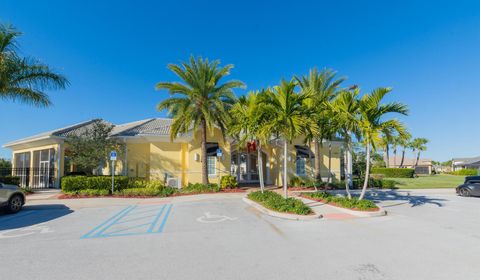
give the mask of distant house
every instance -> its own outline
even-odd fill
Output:
[[[420,158],[418,162],[416,167],[415,168],[416,158],[404,158],[403,163],[402,165],[402,161],[401,156],[397,156],[396,158],[394,157],[390,157],[389,162],[389,167],[392,168],[410,168],[415,169],[415,173],[418,174],[426,174],[430,175],[431,174],[433,169],[432,160],[430,159],[424,159]]]
[[[466,158],[453,158],[452,161],[452,170],[455,171],[463,169],[480,169],[480,156],[476,157]]]

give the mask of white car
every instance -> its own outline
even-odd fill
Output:
[[[5,184],[0,182],[0,208],[5,208],[7,212],[12,213],[16,213],[20,211],[25,203],[26,199],[24,194],[18,186],[14,185]]]

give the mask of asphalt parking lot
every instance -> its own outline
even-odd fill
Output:
[[[23,211],[15,215],[0,214],[0,274],[2,279],[389,279],[478,279],[480,269],[477,264],[480,256],[480,198],[464,198],[455,196],[452,190],[378,192],[371,195],[390,213],[386,216],[373,218],[329,219],[310,221],[289,221],[267,216],[246,205],[241,199],[242,194],[210,195],[164,199],[110,199],[38,200],[28,203]]]

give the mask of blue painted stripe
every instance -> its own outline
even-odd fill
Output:
[[[165,225],[167,220],[168,220],[169,215],[172,208],[172,204],[170,204],[165,215],[163,220],[157,232],[159,233],[163,231]]]
[[[15,219],[23,217],[34,213],[38,211],[34,210],[28,210],[21,213],[12,215],[5,218],[1,220],[0,219],[0,223],[1,223]]]
[[[154,217],[156,216],[154,213],[153,215],[143,216],[136,218],[127,220],[123,220],[116,223],[116,225],[121,224],[127,223],[129,222],[136,221],[148,218]],[[128,215],[127,218],[130,218],[131,216],[132,215]]]
[[[111,217],[104,222],[97,226],[93,229],[81,237],[82,238],[88,238],[89,236],[90,235],[114,219],[118,216],[125,212],[126,211],[134,207],[135,206],[129,205],[131,206],[128,206]]]
[[[99,236],[101,235],[112,226],[117,222],[127,215],[130,212],[138,206],[136,205],[132,207],[124,212],[116,218],[109,224],[104,227],[93,236]]]
[[[149,221],[148,223],[146,223],[134,226],[127,228],[116,230],[112,232],[109,232],[103,235],[104,236],[115,236],[116,234],[116,233],[130,230],[141,227],[151,224],[150,223]],[[136,234],[139,234],[144,233],[142,232],[138,233]]]
[[[163,206],[158,213],[147,230],[147,233],[151,233],[156,225],[162,214],[164,210],[166,205],[163,205]]]

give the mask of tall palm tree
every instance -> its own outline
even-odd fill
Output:
[[[378,144],[380,145],[384,152],[384,159],[385,165],[388,169],[389,166],[390,152],[390,145],[393,144],[394,139],[395,135],[393,135],[391,130],[387,128],[381,131],[381,136]]]
[[[417,152],[416,160],[415,163],[414,167],[417,167],[419,162],[420,154],[421,152],[426,150],[427,148],[426,144],[429,142],[428,139],[424,138],[414,138],[411,143],[411,146],[412,150]]]
[[[319,72],[316,67],[310,70],[308,75],[298,77],[294,77],[300,87],[302,93],[309,94],[312,98],[307,99],[305,103],[312,111],[310,118],[313,118],[316,123],[319,124],[327,122],[326,117],[327,107],[328,107],[326,103],[332,101],[337,94],[338,87],[345,79],[344,77],[338,78],[336,76],[336,72],[330,69],[324,69]],[[319,129],[317,132],[312,134],[312,130],[307,130],[306,139],[314,142],[315,164],[315,179],[321,182],[321,163],[320,146],[322,145],[322,141],[327,134],[322,133],[324,129]]]
[[[236,99],[232,89],[246,87],[242,81],[233,80],[220,84],[220,80],[224,77],[230,74],[230,70],[234,67],[230,64],[220,68],[220,60],[215,60],[211,62],[207,59],[197,58],[191,56],[188,63],[183,61],[180,65],[173,64],[169,64],[168,68],[180,78],[183,82],[159,82],[156,86],[156,90],[166,89],[171,96],[158,104],[157,108],[159,111],[166,110],[173,119],[170,136],[172,141],[181,133],[186,133],[192,129],[195,133],[200,130],[201,140],[202,184],[208,184],[207,147],[206,149],[207,137],[207,132],[212,131],[215,126],[221,129],[223,136],[225,132],[226,125],[230,117],[229,113],[229,109]]]
[[[383,99],[391,90],[391,88],[377,88],[369,94],[365,94],[360,100],[359,105],[359,126],[366,149],[366,169],[365,178],[361,194],[359,198],[360,200],[364,198],[368,184],[369,177],[370,161],[371,161],[370,154],[372,149],[375,150],[375,143],[377,143],[381,132],[386,131],[396,132],[400,134],[404,133],[405,129],[402,123],[395,119],[391,119],[385,120],[386,116],[385,115],[389,113],[397,113],[405,115],[409,112],[406,105],[396,102],[384,104],[382,103]]]
[[[344,140],[344,145],[346,154],[351,154],[353,148],[352,146],[353,136],[359,139],[358,120],[359,100],[358,102],[359,89],[355,87],[349,88],[351,89],[341,91],[335,100],[331,104],[330,109],[337,122],[338,131]],[[350,174],[346,174],[345,182],[345,186],[347,197],[351,199],[350,186]],[[348,156],[346,156],[344,165],[347,167],[349,165]]]
[[[266,96],[266,91],[263,90],[259,92],[249,92],[248,96],[241,96],[237,102],[232,107],[230,111],[232,118],[228,128],[228,133],[237,139],[239,144],[243,145],[247,142],[254,141],[256,144],[258,169],[261,193],[263,193],[265,187],[264,180],[264,176],[262,152],[262,146],[267,144],[270,139],[271,135],[270,131],[263,130],[263,126],[271,120],[272,115],[265,109],[265,104],[260,100]]]
[[[272,132],[282,138],[284,146],[283,148],[284,152],[283,159],[284,159],[283,168],[283,179],[284,197],[288,198],[287,181],[287,156],[288,143],[290,143],[297,137],[305,132],[308,126],[316,134],[317,127],[316,123],[309,117],[311,110],[304,104],[310,97],[310,93],[300,94],[296,93],[295,89],[297,85],[294,79],[287,81],[282,79],[279,85],[268,91],[263,101],[267,111],[274,117],[271,121],[263,126],[262,130]]]
[[[70,84],[65,77],[55,72],[48,66],[31,57],[21,57],[18,53],[18,47],[17,38],[23,34],[10,25],[0,25],[0,99],[11,100],[33,105],[39,107],[46,107],[52,104],[45,90],[63,89]]]
[[[402,168],[403,166],[405,155],[406,149],[410,147],[411,134],[407,132],[402,135],[399,135],[399,144],[402,148],[402,155],[400,165],[399,167]]]

